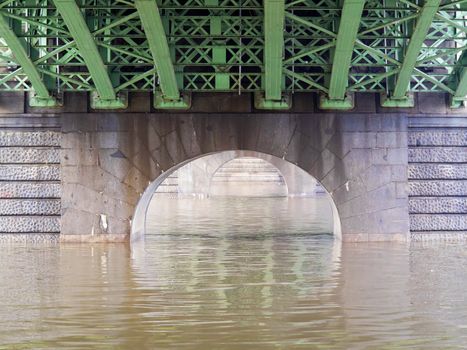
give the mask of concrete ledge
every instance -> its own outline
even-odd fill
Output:
[[[129,234],[110,234],[88,235],[65,235],[61,234],[59,240],[60,243],[124,243],[129,242],[130,236]]]

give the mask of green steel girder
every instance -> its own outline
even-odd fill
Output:
[[[265,101],[281,101],[282,89],[282,75],[284,39],[284,20],[285,4],[284,0],[264,0],[264,79]]]
[[[460,65],[458,73],[458,81],[456,89],[451,99],[451,107],[456,108],[463,106],[461,105],[466,105],[467,97],[467,50],[462,55],[459,61]]]
[[[98,101],[95,108],[106,109],[125,108],[125,103],[118,98],[114,89],[106,67],[100,54],[97,46],[79,7],[75,0],[53,0],[54,4],[64,21],[79,50],[80,55],[84,61],[96,87],[98,98],[92,100]]]
[[[52,97],[64,91],[95,91],[105,101],[119,101],[116,95],[130,91],[154,91],[156,99],[168,102],[190,100],[183,97],[192,91],[216,91],[259,92],[255,95],[272,102],[259,104],[271,108],[279,108],[290,93],[318,91],[330,97],[323,102],[341,101],[339,107],[345,105],[346,98],[359,91],[386,93],[392,99],[415,92],[445,92],[451,95],[453,101],[460,101],[465,87],[465,62],[460,57],[467,46],[466,1],[444,0],[438,9],[431,8],[430,17],[425,14],[422,0],[367,0],[360,18],[347,16],[348,7],[360,7],[363,1],[319,0],[243,0],[156,0],[132,0],[0,0],[0,15],[11,25],[15,24],[14,33],[30,63],[21,63],[12,46],[0,32],[0,91],[40,91],[37,76]],[[424,40],[415,47],[418,28],[422,16],[425,29]],[[150,8],[140,16],[138,2]],[[178,103],[164,103],[167,108]],[[172,101],[177,93],[180,98]],[[109,108],[116,105],[109,102]]]
[[[156,101],[156,108],[163,107],[159,100],[166,101],[163,106],[179,106],[179,108],[187,108],[190,106],[185,104],[183,99],[181,99],[169,48],[163,25],[157,4],[154,0],[135,0],[135,6],[141,19],[141,23],[144,30],[157,72],[160,82],[160,88],[162,93]]]
[[[407,92],[419,55],[435,16],[441,3],[441,0],[425,0],[425,3],[421,9],[416,22],[415,28],[409,42],[409,44],[406,50],[404,60],[400,68],[394,89],[389,97],[390,101],[386,100],[383,104],[390,106],[399,105],[394,101],[400,101],[399,107],[404,107],[411,106],[412,102],[407,95]]]
[[[329,87],[328,98],[321,101],[321,108],[328,109],[349,109],[353,107],[352,99],[346,98],[346,93],[349,80],[348,77],[351,66],[352,57],[360,23],[360,19],[362,15],[365,3],[365,0],[344,0],[337,38],[336,46],[334,51],[331,76]]]
[[[27,43],[23,40],[17,37],[14,31],[11,27],[7,19],[0,12],[0,35],[5,41],[12,54],[12,60],[16,61],[21,67],[21,68],[27,75],[35,92],[30,100],[30,106],[45,107],[49,107],[56,106],[57,104],[56,100],[51,96],[39,72],[26,51]]]

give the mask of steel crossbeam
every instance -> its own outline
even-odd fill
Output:
[[[89,91],[98,96],[94,107],[115,108],[126,105],[119,97],[129,91],[147,91],[155,93],[157,105],[167,108],[181,108],[187,105],[190,92],[230,91],[239,93],[255,91],[257,108],[287,108],[289,95],[295,92],[317,91],[323,95],[322,106],[330,108],[348,108],[352,105],[347,98],[355,92],[377,92],[388,96],[384,103],[388,106],[406,105],[412,92],[444,92],[450,95],[455,107],[465,97],[465,51],[467,46],[466,1],[455,0],[430,0],[313,0],[100,0],[0,0],[1,29],[0,38],[0,91],[33,91],[39,102],[53,104],[52,96],[57,96],[64,91]]]

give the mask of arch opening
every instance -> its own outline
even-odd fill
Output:
[[[267,154],[254,151],[232,150],[211,153],[187,160],[173,167],[162,174],[148,186],[137,205],[132,223],[131,234],[131,241],[134,242],[142,239],[146,234],[149,211],[151,204],[161,197],[176,199],[185,198],[195,198],[199,199],[214,198],[267,198],[303,198],[318,197],[327,202],[329,217],[329,229],[322,233],[330,233],[340,240],[341,236],[341,227],[337,208],[329,192],[310,174],[297,166],[283,159]]]

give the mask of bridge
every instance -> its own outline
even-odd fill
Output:
[[[204,155],[228,151],[259,152],[295,164],[318,180],[331,195],[339,218],[343,241],[406,241],[412,239],[467,239],[467,111],[465,106],[467,95],[467,0],[386,1],[266,0],[107,1],[103,0],[2,0],[0,4],[0,240],[128,241],[141,198],[161,174],[167,176],[182,163]]]

